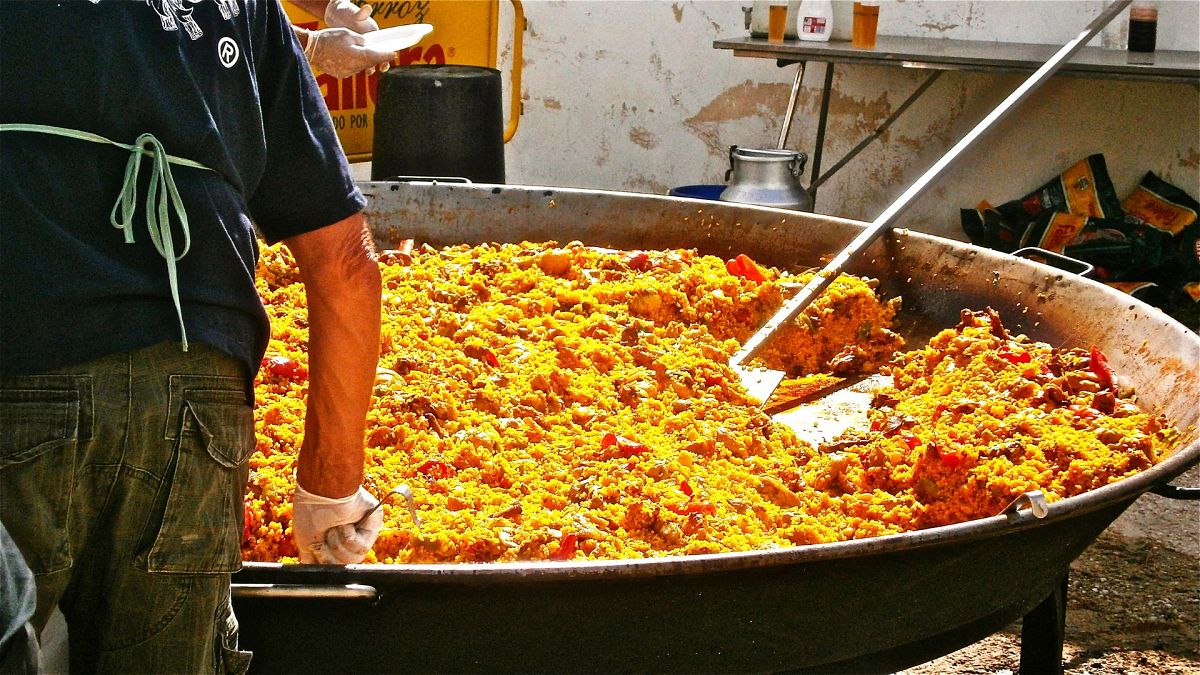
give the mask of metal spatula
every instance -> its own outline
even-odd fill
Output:
[[[782,372],[747,366],[747,362],[759,354],[773,334],[805,309],[842,273],[843,269],[881,235],[891,229],[892,225],[918,195],[960,158],[964,151],[1034,92],[1063,64],[1133,1],[1116,0],[1086,26],[1079,34],[1060,49],[930,168],[848,245],[841,251],[794,296],[786,301],[768,321],[752,335],[730,359],[729,366],[738,374],[742,384],[753,397],[765,402],[786,375]]]

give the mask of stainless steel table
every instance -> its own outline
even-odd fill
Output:
[[[779,148],[785,147],[807,62],[814,61],[826,63],[809,190],[815,203],[817,188],[879,136],[947,70],[1001,73],[1029,73],[1043,64],[1060,46],[1052,44],[1029,44],[925,38],[878,36],[875,50],[855,49],[848,41],[808,42],[794,40],[772,43],[764,38],[746,37],[713,41],[714,48],[732,50],[734,56],[773,59],[781,66],[799,64],[792,88],[786,115],[778,143]],[[822,155],[834,69],[837,64],[857,64],[924,69],[933,71],[874,131],[825,172],[821,173]],[[1086,47],[1058,71],[1057,75],[1200,85],[1200,52],[1170,51],[1161,50],[1147,55],[1132,54],[1126,51]]]

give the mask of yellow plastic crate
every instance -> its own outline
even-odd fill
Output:
[[[433,32],[418,44],[399,53],[393,67],[417,64],[451,64],[496,67],[500,13],[499,0],[372,0],[373,17],[381,28],[418,23],[428,23],[434,27]],[[313,69],[343,148],[350,161],[366,161],[371,159],[374,125],[374,116],[378,73],[341,78]],[[516,134],[521,110],[521,66],[525,18],[520,0],[511,0],[514,11],[513,57],[510,78],[510,110],[504,136],[506,143]],[[286,0],[282,4],[294,24],[305,29],[325,28],[324,22]]]

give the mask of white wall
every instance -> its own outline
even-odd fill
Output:
[[[525,1],[524,7],[529,26],[524,45],[524,113],[517,136],[506,148],[509,183],[570,186],[663,193],[673,185],[722,182],[729,145],[775,147],[795,67],[778,68],[772,60],[740,58],[711,46],[715,39],[745,36],[741,7],[750,1]],[[962,239],[957,212],[985,198],[997,203],[1023,195],[1088,153],[1103,152],[1120,196],[1126,195],[1146,170],[1154,170],[1195,196],[1200,196],[1200,94],[1197,86],[1059,77],[1049,83],[911,208],[906,226]],[[820,188],[818,212],[871,220],[1024,78],[1020,76],[949,72],[882,137]],[[880,15],[880,34],[1013,42],[1062,43],[1075,35],[1105,4],[1102,0],[956,2],[885,0]],[[907,69],[843,65],[836,68],[823,166],[827,168],[891,113],[924,78],[924,73]],[[1160,0],[1158,49],[1200,50],[1200,0]],[[824,64],[810,64],[792,130],[790,146],[813,152]],[[1119,44],[1123,39],[1123,18],[1117,26],[1094,43]],[[846,16],[848,0],[834,16]]]

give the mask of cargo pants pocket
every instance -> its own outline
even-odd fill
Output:
[[[255,447],[252,410],[247,400],[244,379],[235,377],[178,375],[171,378],[171,414],[168,418],[168,440],[174,440],[171,462],[163,483],[166,494],[160,525],[145,559],[149,572],[193,574],[222,574],[236,572],[241,566],[240,544],[244,518],[243,496],[248,476],[248,460]]]
[[[243,675],[247,672],[253,653],[239,649],[239,625],[233,611],[231,600],[227,590],[225,598],[218,606],[215,625],[214,640],[213,671],[218,674],[231,675]]]
[[[34,574],[45,574],[70,568],[72,562],[68,525],[74,480],[74,468],[78,441],[91,437],[91,380],[85,376],[63,375],[4,377],[0,383],[0,519],[9,530]]]

